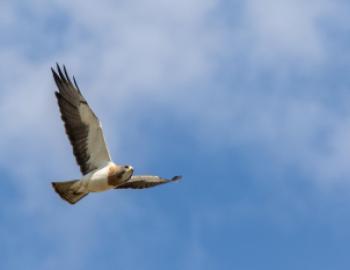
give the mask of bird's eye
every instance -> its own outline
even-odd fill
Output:
[[[125,169],[129,169],[129,166],[127,165],[124,166]]]

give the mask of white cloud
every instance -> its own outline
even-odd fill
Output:
[[[314,90],[304,88],[305,94],[290,99],[283,88],[285,83],[291,83],[288,72],[281,72],[278,68],[292,65],[289,60],[300,60],[304,63],[321,64],[329,57],[325,47],[321,21],[334,17],[340,6],[325,0],[305,3],[301,1],[248,1],[243,7],[241,20],[237,25],[221,24],[220,19],[213,15],[219,3],[214,1],[200,2],[196,0],[161,3],[155,0],[138,3],[133,1],[121,2],[104,2],[91,8],[87,3],[56,1],[55,7],[66,16],[67,24],[58,34],[63,38],[62,47],[45,59],[34,63],[27,55],[19,54],[10,47],[3,47],[1,54],[5,63],[11,63],[11,72],[3,72],[1,76],[3,89],[1,104],[1,112],[4,129],[2,146],[6,153],[18,155],[13,146],[31,145],[26,153],[32,153],[37,149],[41,152],[51,148],[53,161],[63,158],[57,150],[63,147],[67,152],[66,157],[71,155],[59,121],[52,121],[59,116],[52,93],[54,88],[48,69],[56,60],[67,65],[70,72],[75,74],[86,95],[93,100],[94,109],[99,112],[105,126],[111,148],[116,149],[121,139],[112,134],[114,119],[131,101],[135,109],[142,104],[144,96],[168,104],[169,110],[173,108],[196,124],[199,142],[216,148],[218,140],[224,144],[257,144],[272,152],[278,161],[284,160],[287,164],[296,162],[298,166],[328,179],[338,178],[337,171],[347,174],[346,163],[342,162],[347,149],[338,138],[347,137],[342,125],[349,116],[335,114],[319,100],[313,100],[308,97]],[[242,54],[252,56],[226,66],[235,72],[242,64],[247,71],[245,80],[259,80],[266,63],[276,72],[277,91],[257,87],[253,81],[251,89],[236,89],[222,88],[212,77],[218,66],[219,58],[226,56]],[[324,138],[330,155],[322,155],[318,147],[313,145],[313,140],[325,128],[331,134]],[[50,5],[37,1],[31,13],[45,17],[51,16]],[[29,155],[20,157],[29,170],[47,158],[39,154],[27,161]],[[238,46],[231,48],[227,45],[233,35],[235,39],[242,37]],[[8,154],[0,156],[2,164],[11,164]],[[332,173],[324,173],[324,162],[333,166]],[[73,172],[73,167],[71,158],[65,165]],[[15,5],[11,8],[7,5],[10,14],[16,14]],[[48,122],[49,128],[31,128],[41,125]],[[186,87],[187,84],[196,85],[198,89]],[[232,87],[241,87],[232,80]],[[30,144],[21,134],[26,134]],[[50,169],[55,166],[47,162]],[[308,69],[307,73],[312,74],[313,70]],[[8,118],[9,114],[17,117]]]
[[[53,6],[67,18],[66,27],[50,26],[62,39],[53,52],[44,58],[35,58],[36,52],[53,46],[51,36],[43,32],[41,27],[33,29],[35,35],[41,37],[39,41],[29,39],[26,44],[17,44],[15,40],[0,48],[1,58],[8,68],[0,74],[1,91],[0,110],[0,120],[2,124],[0,166],[10,169],[11,179],[20,195],[17,199],[13,211],[21,214],[20,220],[32,220],[38,230],[37,239],[54,239],[57,249],[48,250],[46,259],[42,258],[40,262],[27,258],[21,261],[35,264],[36,268],[55,269],[63,265],[69,265],[77,269],[83,269],[88,255],[88,249],[100,239],[95,239],[98,221],[95,216],[101,213],[102,205],[98,199],[91,198],[74,208],[64,207],[49,187],[50,178],[61,179],[77,176],[78,172],[71,154],[71,150],[63,131],[53,93],[55,88],[48,68],[57,61],[66,64],[70,73],[75,74],[84,92],[91,100],[106,129],[111,147],[115,149],[121,138],[115,132],[108,134],[116,127],[114,117],[129,105],[124,102],[132,102],[134,110],[143,102],[135,93],[160,100],[178,95],[170,85],[180,85],[202,77],[209,73],[212,67],[212,57],[219,47],[219,34],[214,30],[208,31],[206,17],[215,3],[210,1],[199,2],[195,0],[178,2],[165,5],[160,1],[150,1],[144,2],[128,1],[123,3],[105,2],[88,4],[84,1],[70,2],[57,1]],[[117,221],[116,229],[135,212],[140,217],[142,212],[124,197],[119,195],[117,199],[113,199],[109,202],[114,205],[100,218],[103,220],[112,214]],[[25,11],[34,16],[41,16],[34,25],[41,22],[49,23],[52,15],[52,6],[43,1],[38,0]],[[19,29],[28,21],[17,19],[11,22],[12,29]],[[14,242],[24,246],[29,244],[21,240],[21,235],[12,233],[11,237]],[[129,239],[123,239],[117,248],[130,250]],[[17,14],[17,7],[15,3],[8,8],[13,14]],[[161,211],[157,208],[152,216],[163,217]],[[16,266],[19,262],[12,260],[10,266]],[[35,250],[26,253],[34,256]],[[103,205],[108,205],[108,200],[104,200]],[[167,225],[165,219],[160,224]],[[23,50],[24,46],[31,49]]]
[[[92,1],[56,1],[55,6],[65,17],[66,27],[52,27],[62,39],[53,52],[44,59],[34,59],[30,52],[20,52],[12,44],[0,47],[0,57],[7,67],[0,75],[1,98],[0,103],[0,120],[2,125],[0,165],[9,168],[16,177],[15,183],[22,196],[18,206],[32,217],[40,216],[38,227],[44,230],[56,225],[53,230],[62,240],[59,245],[71,245],[64,254],[48,259],[43,268],[54,267],[61,264],[58,258],[67,257],[79,268],[84,268],[85,249],[76,258],[73,252],[85,244],[80,237],[95,229],[96,222],[89,213],[79,212],[80,221],[66,234],[67,220],[78,222],[74,212],[58,207],[44,179],[48,176],[62,178],[77,175],[70,147],[63,132],[53,94],[54,88],[49,69],[56,61],[66,64],[70,73],[75,74],[81,87],[102,120],[112,149],[117,149],[122,138],[113,131],[119,116],[131,103],[135,114],[146,98],[166,104],[169,111],[174,110],[185,121],[190,122],[193,136],[210,150],[235,145],[248,145],[265,152],[271,165],[284,168],[293,165],[317,183],[332,183],[350,176],[350,170],[348,165],[350,146],[347,139],[350,132],[345,126],[350,126],[350,113],[347,109],[341,114],[334,113],[333,108],[312,96],[315,90],[306,86],[296,94],[290,87],[285,91],[285,84],[291,84],[290,73],[300,68],[305,70],[307,76],[319,71],[316,65],[325,65],[331,61],[320,20],[336,17],[335,6],[328,1],[248,1],[241,11],[241,20],[234,25],[229,22],[223,23],[220,16],[215,15],[220,2],[211,0],[169,1],[150,0],[141,2],[133,1],[104,1],[99,3]],[[45,1],[37,0],[31,8],[32,14],[39,14],[49,22],[53,7]],[[201,266],[203,255],[194,236],[193,248],[196,256],[195,266]],[[217,69],[223,68],[234,77],[223,83]],[[87,203],[83,206],[92,213],[97,213],[101,205],[93,200],[94,205]],[[16,21],[10,15],[2,20],[18,29],[23,21]],[[271,84],[259,87],[265,72],[269,73]],[[52,45],[53,41],[42,38],[36,49]],[[16,14],[16,6],[7,5],[8,14]],[[129,204],[124,197],[114,202]],[[130,212],[137,212],[138,208],[132,205]],[[58,212],[52,219],[51,208]],[[236,73],[247,71],[241,78]],[[222,68],[217,66],[222,59],[224,63]],[[44,168],[39,168],[36,164],[45,164]],[[130,213],[116,213],[122,217]],[[277,89],[266,89],[272,85]]]
[[[324,33],[323,24],[328,18],[332,19],[337,16],[336,10],[340,6],[332,1],[325,0],[319,1],[307,1],[297,0],[293,1],[289,0],[269,0],[265,1],[251,0],[246,2],[246,17],[245,23],[246,29],[253,45],[253,58],[258,57],[262,63],[269,66],[277,63],[278,68],[283,67],[285,62],[291,63],[295,62],[299,65],[319,64],[323,62],[327,56],[327,46]]]
[[[296,96],[283,89],[286,83],[294,83],[289,79],[290,71],[281,72],[280,67],[302,67],[305,62],[314,65],[325,65],[324,59],[329,59],[329,54],[325,48],[325,34],[321,23],[334,17],[341,6],[326,0],[309,2],[299,1],[249,1],[243,6],[241,20],[235,25],[225,24],[212,14],[217,10],[219,1],[181,1],[164,3],[154,0],[139,3],[134,1],[120,2],[106,1],[93,7],[81,1],[69,2],[56,0],[55,7],[65,15],[67,26],[57,31],[63,39],[61,47],[44,60],[33,62],[30,56],[20,53],[8,46],[2,48],[1,57],[11,68],[1,74],[2,86],[1,115],[4,128],[2,146],[6,153],[19,153],[11,150],[18,146],[31,145],[26,153],[43,152],[51,148],[53,161],[62,159],[58,149],[65,147],[66,157],[70,156],[70,151],[58,120],[58,113],[52,93],[54,88],[48,69],[56,60],[67,65],[70,72],[75,74],[86,95],[94,100],[93,104],[103,121],[107,134],[112,149],[116,149],[120,140],[112,131],[115,118],[131,103],[135,107],[142,106],[143,96],[168,104],[169,111],[175,107],[179,114],[193,122],[197,129],[199,142],[214,147],[218,146],[216,142],[223,144],[260,144],[279,161],[296,164],[318,177],[330,179],[339,177],[336,172],[348,174],[345,162],[340,162],[346,155],[347,148],[339,138],[346,138],[346,130],[341,126],[347,122],[348,114],[338,115],[319,100],[312,100],[313,89],[304,88],[304,94]],[[249,56],[240,61],[225,66],[233,72],[242,68],[248,72],[239,80],[252,80],[252,84],[236,85],[233,78],[231,87],[224,88],[215,81],[215,74],[218,63],[224,56],[233,56],[241,54]],[[255,85],[266,70],[266,63],[276,73],[275,77],[270,75],[269,80],[274,80],[276,91]],[[48,18],[52,14],[50,5],[38,0],[30,12]],[[318,146],[313,145],[313,140],[324,128],[330,134],[324,138],[328,156],[321,153]],[[30,171],[39,161],[48,160],[42,154],[28,160],[28,156],[19,157]],[[2,164],[11,165],[8,155],[1,154],[0,159]],[[16,6],[7,6],[8,14],[16,14]],[[232,38],[239,43],[231,49],[227,44]],[[306,75],[319,72],[318,68],[305,70]],[[63,164],[74,171],[71,159]],[[290,60],[301,60],[301,64],[294,65]],[[187,84],[198,86],[198,89],[186,87]],[[33,128],[42,125],[50,128]],[[22,137],[25,133],[30,143]],[[324,173],[324,167],[332,172]],[[325,167],[325,162],[334,168]],[[50,169],[55,166],[47,162]]]

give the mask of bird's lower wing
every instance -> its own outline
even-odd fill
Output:
[[[130,188],[137,189],[141,189],[153,187],[158,185],[176,181],[180,180],[183,177],[179,176],[174,176],[173,178],[169,179],[164,178],[157,176],[132,176],[128,181],[121,185],[116,187],[115,189],[123,189]]]

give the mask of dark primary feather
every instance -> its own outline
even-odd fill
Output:
[[[57,72],[52,68],[51,68],[54,79],[59,91],[55,93],[61,114],[61,117],[64,122],[65,129],[71,143],[76,160],[82,173],[85,174],[97,168],[94,165],[89,163],[90,154],[89,154],[87,142],[89,131],[89,126],[82,121],[79,109],[80,104],[87,104],[87,102],[81,93],[75,80],[73,85],[64,66],[63,67],[63,72],[57,63]]]
[[[136,189],[141,189],[153,187],[158,185],[176,181],[180,180],[183,177],[179,176],[174,176],[173,178],[169,179],[164,178],[157,176],[132,176],[129,181],[115,188],[116,189],[125,189],[129,188]]]

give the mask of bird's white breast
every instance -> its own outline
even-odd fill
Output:
[[[91,172],[83,177],[83,180],[86,184],[87,188],[89,192],[100,192],[108,190],[114,188],[108,184],[108,176],[110,163],[102,168]]]

